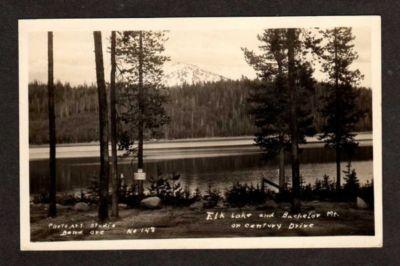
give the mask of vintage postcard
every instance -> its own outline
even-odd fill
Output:
[[[20,125],[20,217],[22,250],[179,249],[382,247],[381,33],[380,16],[349,16],[342,17],[149,18],[145,19],[45,19],[19,21]]]

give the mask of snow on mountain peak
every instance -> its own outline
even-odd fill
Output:
[[[185,83],[188,84],[194,84],[208,82],[214,82],[222,80],[228,80],[228,78],[218,74],[213,73],[209,71],[202,69],[196,65],[183,63],[179,62],[165,63],[164,72],[164,76],[163,83],[167,86],[172,86],[181,85]]]

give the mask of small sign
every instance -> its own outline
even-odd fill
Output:
[[[146,180],[146,173],[142,171],[144,170],[140,169],[137,169],[139,170],[135,173],[134,174],[134,180]]]

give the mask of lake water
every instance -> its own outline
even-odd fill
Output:
[[[165,174],[176,172],[181,173],[180,183],[193,191],[198,188],[202,191],[207,190],[208,186],[219,189],[223,192],[226,188],[237,182],[244,183],[251,183],[255,185],[260,182],[261,177],[266,177],[273,181],[278,182],[278,162],[274,160],[266,162],[256,147],[239,149],[234,153],[228,153],[220,148],[211,147],[207,151],[195,152],[197,150],[183,151],[183,156],[151,156],[145,157],[145,165],[144,169],[148,176],[156,177],[158,172]],[[80,158],[67,158],[57,159],[57,188],[58,192],[77,190],[89,187],[90,179],[94,177],[98,178],[99,168],[99,159],[92,157],[84,157]],[[301,167],[301,173],[304,182],[314,184],[317,178],[321,179],[325,173],[333,180],[336,175],[336,168],[333,151],[322,147],[303,149],[300,155]],[[362,184],[373,180],[372,157],[372,146],[361,146],[353,157],[352,167],[356,170],[358,178]],[[47,190],[49,179],[48,159],[30,160],[30,193],[36,193]],[[119,162],[119,172],[123,174],[128,184],[132,182],[133,173],[137,165],[126,159]],[[286,163],[286,177],[291,175],[290,164]],[[163,154],[174,153],[167,150],[162,150]],[[342,170],[345,169],[346,162],[342,162]],[[159,155],[157,151],[152,152]]]

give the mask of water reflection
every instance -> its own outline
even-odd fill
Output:
[[[188,186],[191,191],[197,188],[205,191],[209,185],[222,190],[236,182],[244,182],[256,184],[262,176],[267,177],[277,182],[278,177],[277,160],[265,161],[260,153],[240,155],[177,159],[167,159],[145,160],[145,170],[150,177],[156,177],[158,173],[169,174],[178,171],[181,175],[180,183],[184,186]],[[57,159],[57,191],[66,191],[89,187],[91,177],[98,178],[99,168],[99,158],[74,158],[72,159]],[[321,179],[324,174],[335,177],[336,170],[334,160],[334,152],[330,150],[321,148],[309,148],[302,151],[300,155],[301,165],[301,174],[305,183],[314,183],[317,177]],[[32,194],[47,190],[49,177],[48,160],[30,161],[30,188]],[[360,147],[354,156],[352,165],[356,170],[361,183],[372,180],[373,176],[372,165],[372,147]],[[124,174],[128,183],[130,183],[136,166],[129,161],[125,160],[119,163],[119,172]],[[286,167],[286,175],[290,176],[291,172],[289,163]],[[347,162],[342,162],[343,170]]]

